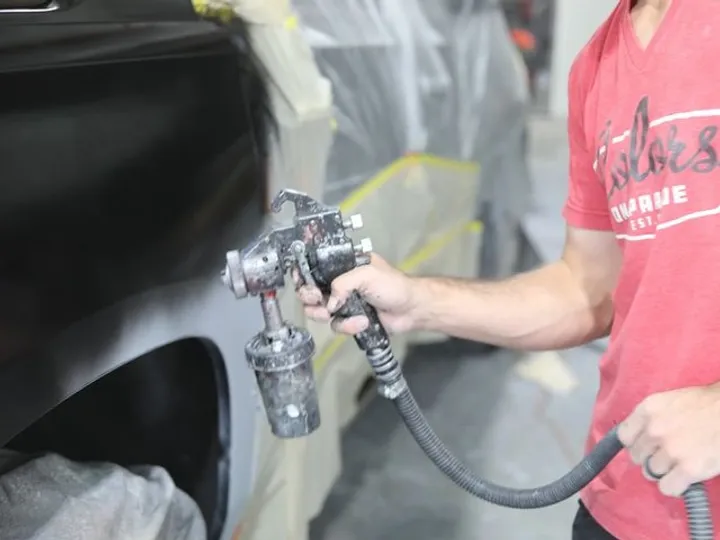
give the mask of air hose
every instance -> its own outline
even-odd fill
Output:
[[[364,348],[362,339],[356,336],[356,341],[365,351],[376,378],[380,384],[380,393],[393,402],[404,423],[419,446],[436,467],[458,486],[476,497],[495,505],[519,509],[536,509],[556,504],[573,496],[592,481],[612,460],[623,448],[614,429],[607,434],[579,464],[563,477],[547,485],[532,489],[514,489],[497,485],[480,478],[447,449],[428,423],[409,389],[402,370],[389,345],[379,348]],[[690,540],[714,540],[713,527],[708,498],[704,485],[695,483],[683,494],[689,526]],[[379,324],[375,329],[384,331]]]

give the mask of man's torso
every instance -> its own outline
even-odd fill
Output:
[[[589,44],[582,61],[596,62],[583,112],[587,148],[594,154],[598,181],[604,184],[613,230],[623,250],[623,265],[615,297],[615,315],[609,349],[601,363],[601,385],[595,410],[590,445],[623,419],[648,395],[670,389],[712,383],[720,380],[720,360],[715,359],[720,341],[720,281],[713,278],[720,268],[720,190],[720,72],[715,65],[720,46],[720,5],[712,0],[675,1],[644,51],[630,24],[629,3],[625,0]],[[583,495],[593,515],[611,532],[623,540],[687,539],[682,501],[666,499],[623,454]],[[716,483],[711,495],[720,504],[720,485]]]

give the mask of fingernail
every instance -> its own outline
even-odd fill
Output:
[[[337,310],[339,301],[334,297],[330,297],[327,302],[326,307],[328,311],[332,314],[333,313]]]

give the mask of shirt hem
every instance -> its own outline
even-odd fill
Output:
[[[609,214],[584,211],[575,208],[568,203],[564,206],[563,215],[568,225],[579,228],[586,229],[606,231],[613,231],[611,224]]]
[[[580,498],[590,514],[600,526],[612,536],[619,540],[657,540],[657,538],[652,538],[636,530],[623,520],[617,518],[616,513],[597,503],[597,501],[591,502],[587,500],[592,497],[584,496]]]

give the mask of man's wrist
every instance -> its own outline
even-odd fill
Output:
[[[411,330],[416,331],[429,331],[433,330],[432,323],[433,304],[436,292],[436,284],[433,278],[410,276],[410,283],[412,303],[410,308]]]

